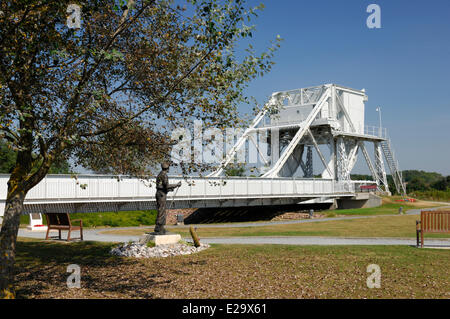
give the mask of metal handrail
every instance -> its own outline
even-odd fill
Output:
[[[388,138],[387,129],[388,128],[373,126],[365,126],[364,129],[364,134],[367,135],[374,136],[386,139]]]

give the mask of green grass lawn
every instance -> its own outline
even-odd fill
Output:
[[[19,239],[17,246],[17,274],[16,278],[17,294],[18,298],[450,298],[450,254],[447,250],[421,249],[404,246],[302,246],[268,245],[214,245],[210,248],[197,254],[164,258],[135,259],[110,256],[108,252],[115,244],[87,242],[66,243]],[[381,289],[369,289],[366,285],[368,264],[378,264],[381,269]],[[67,289],[66,282],[68,276],[67,269],[68,264],[78,264],[81,269],[81,289]]]
[[[105,226],[110,227],[124,227],[133,226],[154,225],[156,220],[157,210],[149,210],[147,211],[133,211],[86,213],[76,213],[70,214],[70,219],[82,219],[84,227],[101,227]],[[25,228],[29,223],[29,215],[21,215],[21,223]],[[46,224],[46,219],[43,215],[44,224]]]
[[[351,215],[385,215],[396,214],[399,212],[399,208],[403,206],[403,211],[410,209],[414,209],[415,207],[410,205],[394,204],[384,204],[379,207],[368,208],[348,209],[332,210],[327,212],[327,216],[331,216],[336,215],[334,216]]]

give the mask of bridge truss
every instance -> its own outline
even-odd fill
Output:
[[[313,177],[312,151],[315,150],[323,166],[321,177],[341,182],[349,182],[351,172],[356,162],[359,150],[363,155],[374,181],[377,185],[380,192],[390,193],[383,157],[383,153],[389,166],[397,192],[406,196],[406,192],[398,162],[395,157],[385,128],[368,127],[364,125],[364,102],[368,99],[364,90],[356,90],[333,84],[273,93],[269,101],[229,152],[217,170],[209,176],[214,177],[222,176],[227,166],[233,163],[237,153],[245,144],[247,140],[256,141],[256,135],[267,131],[271,142],[269,160],[270,164],[261,176],[267,178],[293,177],[300,167],[305,178]],[[368,142],[373,144],[375,158],[371,158],[366,148]],[[318,145],[327,145],[329,150],[328,160]],[[258,149],[259,154],[264,153]],[[264,157],[263,161],[268,162]]]

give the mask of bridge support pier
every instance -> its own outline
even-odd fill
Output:
[[[337,204],[337,209],[346,209],[367,208],[376,207],[381,206],[382,202],[382,198],[372,193],[357,193],[355,197],[351,198],[342,198],[336,200]]]

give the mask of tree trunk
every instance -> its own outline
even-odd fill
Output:
[[[14,192],[15,194],[6,200],[5,213],[4,211],[3,222],[0,234],[0,299],[8,298],[7,299],[15,297],[14,284],[14,269],[16,246],[17,237],[20,223],[20,216],[23,211],[23,205],[25,196],[25,192]]]

